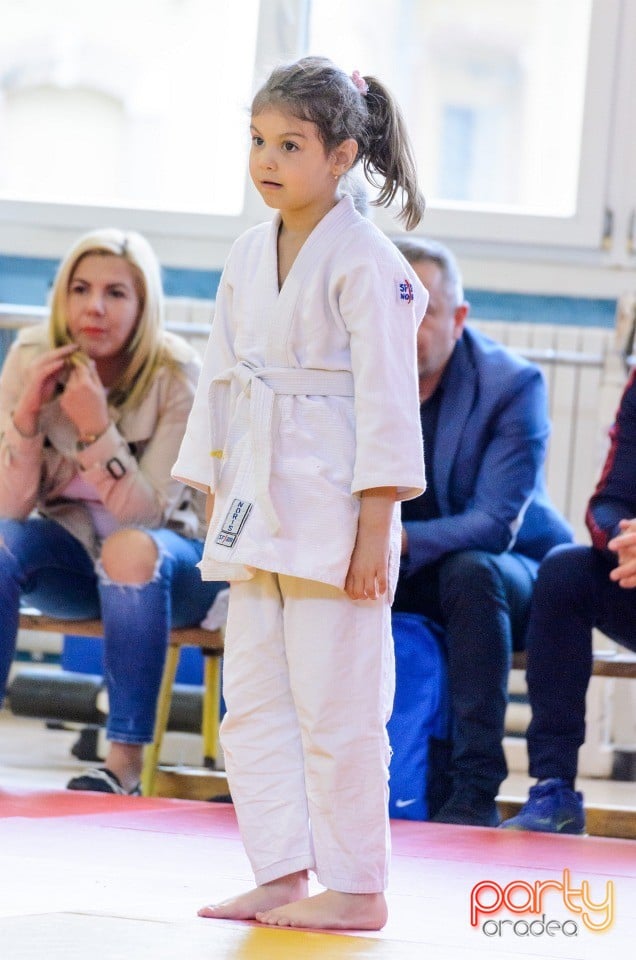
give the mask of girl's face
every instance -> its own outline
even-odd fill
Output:
[[[95,360],[115,358],[125,350],[135,331],[140,312],[141,304],[133,267],[124,259],[115,255],[87,254],[76,265],[72,274],[67,295],[68,331],[71,338],[90,357]]]
[[[250,129],[252,140],[249,165],[251,179],[267,205],[280,210],[282,217],[300,216],[320,219],[336,202],[338,175],[344,172],[336,152],[327,154],[313,122],[298,119],[274,108],[268,108],[253,116]]]

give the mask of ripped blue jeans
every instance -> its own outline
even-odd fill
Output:
[[[104,625],[104,672],[109,701],[109,713],[106,730],[109,741],[142,745],[152,740],[156,704],[171,626],[191,626],[201,621],[224,583],[202,581],[197,565],[202,555],[203,541],[188,539],[169,529],[144,530],[156,543],[159,557],[154,578],[148,583],[129,585],[112,582],[79,542],[55,521],[42,518],[30,518],[24,521],[0,519],[0,704],[4,696],[9,671],[15,652],[20,606],[34,606],[49,616],[77,620],[101,617]]]

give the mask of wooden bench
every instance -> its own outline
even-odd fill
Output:
[[[30,609],[21,611],[19,625],[20,630],[49,632],[63,634],[103,638],[103,626],[101,620],[70,620],[53,618]],[[220,631],[210,631],[197,626],[195,627],[172,628],[171,639],[183,646],[195,646],[223,653],[223,641]]]
[[[612,650],[596,650],[593,655],[593,664],[592,675],[597,676],[620,678],[636,679],[636,654],[624,652],[616,652]],[[526,655],[525,651],[513,653],[512,668],[526,671]]]
[[[142,794],[195,799],[205,799],[229,793],[224,772],[215,770],[219,749],[219,729],[221,690],[220,677],[220,662],[223,651],[223,632],[208,630],[198,627],[172,628],[158,700],[153,742],[145,749],[142,776]],[[204,655],[204,682],[202,716],[203,756],[203,767],[161,766],[160,761],[161,744],[167,728],[172,694],[181,648],[186,646],[198,647]],[[101,620],[65,620],[49,617],[32,610],[20,612],[19,630],[48,632],[91,637],[103,637],[103,626]]]

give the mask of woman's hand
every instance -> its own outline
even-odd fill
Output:
[[[101,381],[93,360],[81,355],[73,364],[63,393],[60,399],[60,407],[74,424],[80,436],[100,436],[108,427],[110,418],[108,410],[107,393]]]
[[[51,400],[58,385],[63,381],[62,374],[67,366],[70,357],[77,349],[76,344],[68,344],[41,355],[26,368],[23,388],[12,414],[15,427],[24,437],[33,437],[38,431],[38,424],[40,412],[43,406]]]

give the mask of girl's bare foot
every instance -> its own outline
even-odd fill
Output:
[[[319,894],[265,911],[257,911],[256,918],[260,923],[279,926],[324,929],[378,930],[386,924],[388,913],[385,897],[382,893],[370,894],[353,894],[327,890]]]
[[[291,901],[306,898],[308,889],[307,871],[301,871],[258,886],[248,892],[213,905],[206,905],[197,912],[199,916],[209,918],[244,920],[256,919],[256,914],[262,912],[266,913]]]

